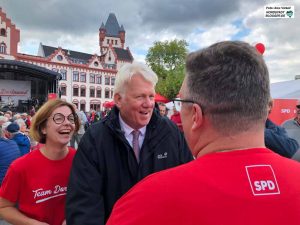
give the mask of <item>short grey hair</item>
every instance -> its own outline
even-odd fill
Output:
[[[2,121],[4,123],[8,121],[8,118],[4,116],[0,116],[0,121]]]
[[[255,48],[244,42],[238,41],[226,41],[214,44],[207,48],[189,54],[186,61],[186,96],[197,103],[202,106],[203,111],[211,121],[214,128],[223,134],[233,134],[247,130],[255,125],[264,125],[268,112],[270,96],[269,73],[266,65],[262,56]]]
[[[7,131],[7,127],[12,123],[9,121],[5,122],[4,125],[3,123],[1,128],[3,132]]]
[[[116,94],[124,94],[126,90],[126,86],[127,84],[131,79],[133,75],[139,75],[143,77],[146,80],[152,83],[155,88],[158,78],[155,72],[146,65],[142,63],[138,62],[133,62],[132,64],[128,63],[124,64],[119,70],[116,76],[114,92]]]
[[[13,118],[13,122],[14,121],[21,118],[21,114],[20,113],[16,113],[13,117],[12,120]]]
[[[24,126],[26,126],[26,124],[24,120],[20,118],[21,119],[16,119],[14,122],[18,124],[20,128]]]

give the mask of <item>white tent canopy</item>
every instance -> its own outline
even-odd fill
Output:
[[[271,97],[274,99],[300,99],[300,80],[293,80],[289,81],[280,82],[276,83],[272,83],[270,87],[271,91]]]

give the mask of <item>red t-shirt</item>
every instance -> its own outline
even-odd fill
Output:
[[[12,202],[17,202],[19,210],[26,215],[31,218],[54,225],[61,225],[65,218],[65,201],[68,181],[72,163],[72,161],[76,151],[69,147],[69,153],[63,160],[50,160],[41,154],[39,149],[33,151],[14,161],[9,168],[7,173],[3,181],[0,191],[0,196]]]
[[[147,177],[128,192],[116,203],[107,225],[169,225],[246,225],[300,225],[300,163],[280,156],[265,148],[256,149],[240,150],[208,154],[191,162]]]

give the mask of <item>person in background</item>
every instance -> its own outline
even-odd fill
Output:
[[[21,117],[24,121],[26,125],[27,129],[30,129],[31,120],[31,116],[26,113],[22,113],[21,116]]]
[[[300,146],[300,100],[298,100],[296,104],[296,114],[295,118],[290,119],[284,122],[283,122],[282,126],[287,132],[289,137],[290,137],[296,140]]]
[[[32,117],[35,115],[36,111],[34,106],[31,106],[31,109],[29,111],[29,115]]]
[[[173,113],[170,118],[171,120],[172,121],[176,124],[181,131],[183,131],[182,123],[181,118],[180,112],[177,110],[175,106],[173,108]]]
[[[126,64],[120,68],[116,77],[114,92],[114,98],[115,106],[106,117],[99,122],[91,125],[81,140],[73,164],[68,189],[66,211],[67,224],[76,225],[81,225],[85,224],[94,225],[104,225],[109,216],[115,202],[136,183],[149,174],[189,162],[193,159],[182,134],[174,123],[168,119],[160,116],[158,111],[154,109],[155,86],[158,79],[156,74],[144,64],[134,62],[133,64]]]
[[[15,113],[17,114],[14,114],[12,118],[13,122],[19,119],[21,119],[21,114],[19,113]]]
[[[265,133],[265,143],[266,147],[279,154],[283,156],[288,158],[292,158],[299,148],[299,145],[296,140],[293,139],[289,137],[285,129],[279,126],[274,123],[268,118],[266,121],[264,135]],[[273,106],[273,101],[274,100],[270,99],[269,104],[269,114],[271,113]]]
[[[9,120],[7,121],[13,122],[12,116],[12,112],[10,111],[8,111],[4,113],[4,117],[5,117]]]
[[[279,154],[283,156],[288,158],[292,158],[299,148],[299,145],[297,141],[289,137],[285,129],[284,128],[279,126],[274,123],[269,119],[266,120],[265,129],[265,143],[266,147]]]
[[[33,138],[44,145],[14,161],[10,166],[0,188],[0,217],[13,224],[60,225],[65,224],[65,200],[67,189],[67,184],[72,163],[76,150],[67,146],[72,136],[79,128],[79,122],[72,104],[56,99],[47,101],[38,111],[33,118],[30,132]]]
[[[21,156],[19,148],[15,141],[5,138],[2,136],[0,136],[0,188],[8,168],[13,161]],[[0,224],[3,225],[11,225],[5,221],[1,219],[1,215],[0,217]],[[5,132],[2,133],[2,126],[1,129],[1,134],[5,134],[3,133]]]
[[[296,114],[295,118],[291,119],[288,120],[283,123],[282,126],[286,131],[289,137],[295,139],[300,146],[300,100],[298,100],[296,104]],[[298,148],[298,149],[294,155],[293,155],[292,159],[296,160],[300,162],[300,148]]]
[[[167,116],[167,108],[165,104],[161,102],[158,102],[159,111],[161,116]]]
[[[9,136],[7,130],[8,125],[12,124],[10,123],[12,122],[8,121],[2,124],[2,132],[1,130],[2,134],[2,138],[3,137],[7,139],[9,139]]]
[[[193,225],[197,224],[224,225],[280,225],[284,224],[299,225],[300,201],[300,163],[281,156],[266,148],[264,141],[264,131],[269,109],[270,90],[268,69],[261,54],[253,47],[244,42],[236,41],[224,41],[198,51],[189,54],[186,61],[186,75],[180,91],[180,99],[175,100],[181,103],[181,115],[185,137],[193,154],[197,159],[193,162],[158,173],[147,177],[124,195],[115,205],[107,225]]]
[[[6,129],[6,135],[9,139],[14,140],[17,144],[21,153],[21,155],[25,155],[25,154],[29,153],[30,149],[30,140],[26,135],[21,132],[20,131],[20,127],[17,123],[13,122],[14,123],[9,124]],[[26,126],[24,122],[23,122],[25,126]]]
[[[3,136],[2,131],[2,125],[7,122],[8,122],[8,118],[3,116],[0,116],[0,137],[2,137]]]
[[[21,118],[14,120],[14,123],[18,124],[20,128],[20,132],[24,134],[27,133],[27,127],[25,121]]]
[[[77,143],[77,147],[78,146],[81,139],[85,132],[85,130],[84,126],[87,122],[87,118],[83,111],[79,111],[77,107],[77,105],[73,104],[73,106],[76,112],[78,119],[80,122],[79,130],[75,133],[74,134],[71,140],[70,144],[74,149],[75,147],[75,142]]]
[[[15,141],[5,138],[2,136],[0,136],[0,187],[2,183],[2,181],[10,164],[16,159],[21,156],[19,148]]]

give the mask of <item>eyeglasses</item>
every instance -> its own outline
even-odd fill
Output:
[[[192,100],[178,99],[172,99],[172,100],[177,111],[181,111],[182,103],[190,103],[197,104],[201,106],[200,104]]]
[[[54,123],[58,124],[62,124],[65,120],[65,118],[69,119],[68,120],[71,124],[75,124],[75,121],[77,117],[77,115],[71,114],[66,117],[63,114],[59,113],[56,113],[52,118],[54,122]]]

